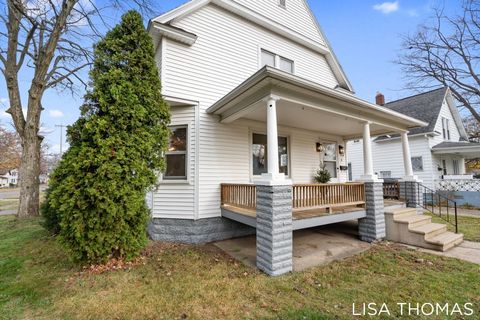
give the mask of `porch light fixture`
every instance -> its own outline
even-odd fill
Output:
[[[325,148],[321,143],[317,142],[316,145],[316,151],[322,153],[325,151]]]
[[[344,146],[340,145],[339,146],[339,151],[338,151],[341,156],[342,154],[342,157],[345,153],[345,151]]]

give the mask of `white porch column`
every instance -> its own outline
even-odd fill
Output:
[[[408,131],[404,131],[400,133],[401,138],[403,158],[404,166],[405,176],[400,182],[400,198],[405,200],[407,207],[417,208],[420,214],[422,210],[420,207],[423,200],[423,195],[420,194],[420,188],[418,183],[422,182],[414,174],[411,159],[411,155],[408,135]]]
[[[292,202],[292,182],[286,179],[284,174],[279,172],[277,119],[276,106],[277,98],[270,96],[265,99],[267,110],[267,152],[268,172],[262,175],[262,179],[255,181],[256,187],[256,197],[257,201],[256,214],[256,264],[259,269],[272,276],[277,276],[292,271],[293,267],[293,235]]]
[[[411,156],[408,137],[408,132],[407,131],[401,133],[402,148],[403,154],[404,165],[405,175],[405,180],[416,180],[416,177],[414,176],[412,164],[411,160]]]
[[[267,158],[268,166],[268,174],[275,176],[279,174],[278,153],[278,133],[277,122],[276,103],[277,99],[270,97],[267,101],[267,148],[268,160]]]
[[[269,96],[269,97],[265,99],[267,110],[267,173],[262,174],[261,181],[269,181],[275,184],[278,182],[282,184],[286,180],[284,174],[280,173],[278,160],[278,136],[277,119],[276,104],[279,99],[273,96]]]
[[[374,173],[373,168],[372,145],[371,141],[370,128],[370,122],[365,122],[363,130],[363,146],[364,168],[364,175],[362,176],[362,180],[367,181],[374,181],[378,180],[377,176]]]
[[[364,181],[365,193],[365,205],[366,217],[362,219],[359,219],[359,232],[360,238],[364,241],[372,242],[381,239],[385,237],[385,224],[384,211],[383,188],[383,180],[379,179],[374,173],[373,168],[372,146],[370,130],[370,122],[365,122],[363,130],[363,145],[364,167],[364,174],[361,179]]]

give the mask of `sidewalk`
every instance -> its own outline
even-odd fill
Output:
[[[476,217],[480,218],[480,210],[478,209],[471,209],[457,208],[457,213],[459,216],[463,216]],[[449,214],[453,216],[455,211],[454,212],[454,208],[449,208]],[[442,214],[446,214],[447,213],[447,209],[444,207],[442,207]],[[435,213],[438,214],[439,214],[439,212],[438,208],[434,208]]]
[[[455,258],[480,265],[480,242],[463,241],[460,245],[449,250],[445,252],[441,252],[422,248],[418,248],[419,251],[441,256]]]

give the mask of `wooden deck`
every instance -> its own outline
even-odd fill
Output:
[[[335,207],[331,209],[331,214],[327,208],[319,209],[293,210],[292,214],[293,222],[293,230],[296,230],[335,223],[363,218],[367,215],[363,207],[353,206],[346,206],[342,207]],[[244,208],[228,205],[222,205],[222,216],[248,225],[252,227],[256,227],[256,210],[251,208]],[[402,201],[385,199],[384,202],[384,207],[400,207],[404,205]]]

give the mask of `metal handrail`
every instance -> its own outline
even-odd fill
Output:
[[[405,198],[407,206],[416,205],[414,206],[419,206],[435,215],[439,217],[443,220],[455,227],[455,233],[458,233],[458,224],[457,205],[456,201],[452,200],[447,197],[442,195],[436,191],[430,188],[425,186],[418,182],[414,181],[404,181],[405,187]],[[408,190],[412,195],[412,191],[416,193],[417,197],[414,199],[422,199],[422,201],[413,201],[412,198],[407,196]],[[450,216],[450,203],[453,203],[454,215],[454,220],[452,223]],[[446,216],[444,213],[442,216],[442,198],[446,203]],[[438,211],[438,215],[435,211],[435,197],[437,201]],[[431,202],[431,206],[429,206],[427,201],[429,196]],[[407,187],[408,185],[410,188],[409,190]]]

